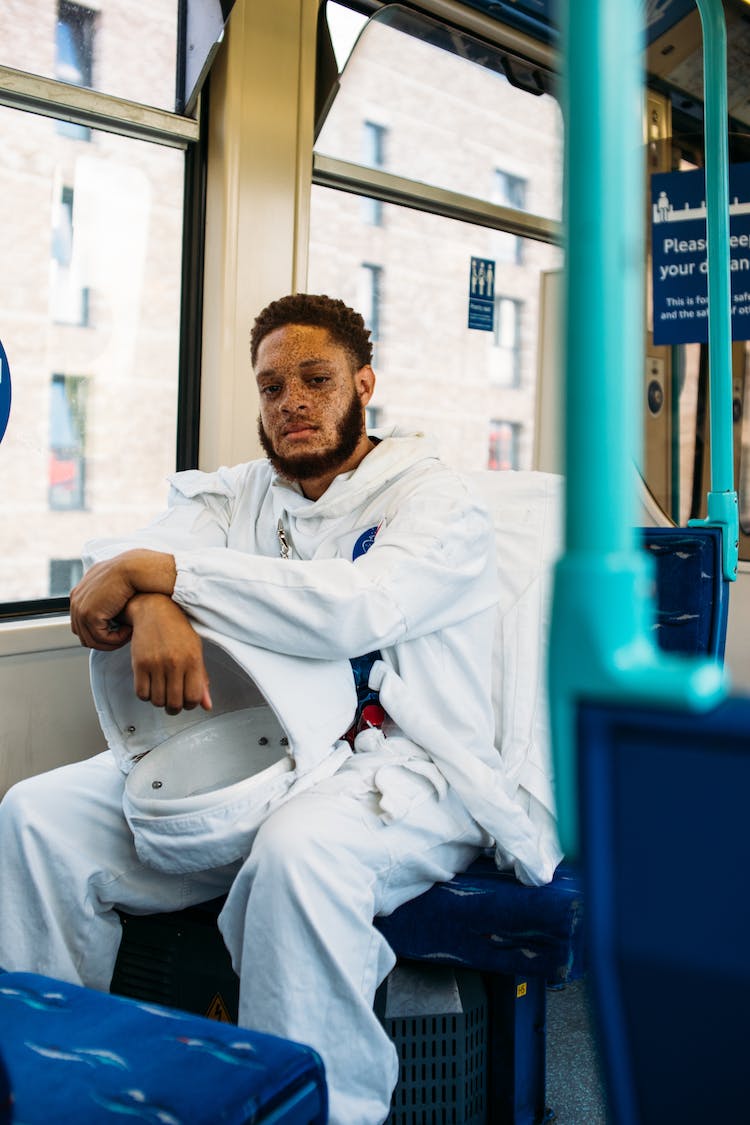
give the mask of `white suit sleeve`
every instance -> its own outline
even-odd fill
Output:
[[[173,599],[198,623],[245,642],[284,653],[322,659],[347,658],[440,630],[487,609],[496,602],[493,531],[486,513],[451,476],[450,496],[445,496],[445,475],[414,490],[380,528],[371,550],[353,562],[343,558],[298,560],[236,550],[226,546],[238,491],[235,469],[209,474],[194,472],[177,474],[170,496],[170,507],[148,527],[128,538],[87,542],[84,557],[85,566],[138,546],[173,553],[177,570]]]
[[[202,547],[220,547],[226,544],[234,490],[229,471],[223,470],[209,474],[191,470],[174,475],[168,499],[169,506],[146,527],[123,538],[111,538],[91,540],[84,545],[82,557],[85,570],[97,562],[112,558],[130,549],[143,548],[172,553],[179,549]]]
[[[238,639],[285,653],[323,659],[348,658],[441,630],[485,610],[496,602],[493,533],[484,509],[475,506],[467,496],[435,504],[419,489],[379,531],[372,548],[354,562],[339,558],[304,561],[249,555],[229,549],[204,548],[174,551],[178,574],[173,597],[195,621]]]

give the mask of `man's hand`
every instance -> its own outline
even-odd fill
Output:
[[[130,639],[131,627],[116,620],[136,591],[128,578],[120,557],[95,564],[70,593],[70,609],[71,629],[79,638],[82,645],[91,648],[108,651],[121,647]]]
[[[208,677],[203,659],[202,642],[181,608],[167,596],[160,594],[137,594],[130,600],[124,614],[132,628],[131,653],[135,692],[140,699],[165,708],[168,714],[177,714],[183,709],[190,710],[199,705],[208,711],[212,708]]]
[[[121,616],[133,595],[140,592],[171,595],[177,577],[173,556],[165,553],[142,549],[135,549],[94,565],[71,592],[70,599],[71,628],[84,646],[106,651],[111,651],[124,645],[131,638],[131,627]]]

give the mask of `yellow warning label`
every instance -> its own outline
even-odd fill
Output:
[[[232,1021],[226,1005],[221,995],[218,992],[213,998],[205,1014],[209,1018],[221,1022],[231,1023]]]
[[[522,982],[517,985],[517,989],[516,994],[518,998],[525,996],[527,992],[527,982]]]

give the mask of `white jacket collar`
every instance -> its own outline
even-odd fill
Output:
[[[302,495],[298,486],[277,475],[272,487],[284,490],[284,507],[297,518],[335,517],[346,514],[355,506],[420,461],[438,460],[435,443],[422,433],[413,433],[392,427],[368,432],[380,440],[374,449],[368,453],[354,470],[337,476],[323,495],[316,501],[311,501]]]

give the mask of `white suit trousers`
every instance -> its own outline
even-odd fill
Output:
[[[371,921],[466,867],[488,839],[451,791],[441,801],[430,787],[402,820],[387,825],[380,817],[376,796],[358,771],[356,758],[335,777],[288,802],[262,823],[246,862],[187,875],[168,875],[144,866],[138,858],[121,807],[124,778],[108,752],[94,758],[25,780],[11,789],[0,806],[0,966],[9,970],[31,970],[103,990],[109,988],[122,932],[115,906],[136,913],[175,911],[230,891],[219,924],[240,981],[239,1025],[313,1045],[324,1059],[329,1090],[331,1125],[379,1125],[385,1121],[398,1072],[396,1051],[373,1012],[374,991],[395,963],[395,956]]]

